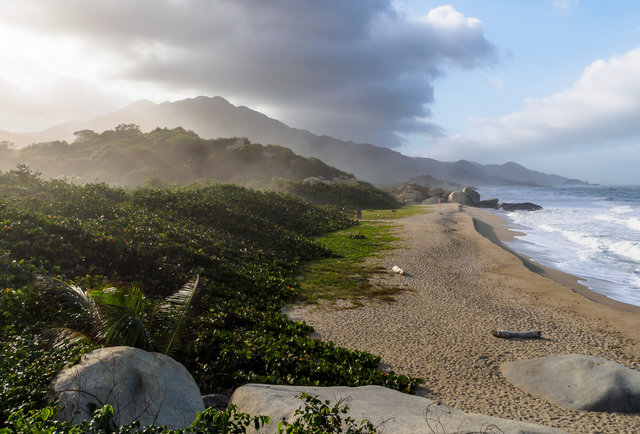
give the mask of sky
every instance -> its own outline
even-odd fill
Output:
[[[32,133],[69,120],[87,120],[116,110],[136,100],[171,101],[203,95],[224,97],[235,105],[245,105],[293,126],[345,139],[393,148],[407,155],[430,157],[446,161],[464,159],[485,163],[516,162],[535,170],[606,184],[640,184],[640,16],[640,5],[634,0],[455,0],[442,2],[427,0],[102,0],[27,0],[19,2],[0,1],[0,130]]]

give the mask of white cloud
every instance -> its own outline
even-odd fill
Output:
[[[0,3],[0,23],[19,23],[21,31],[36,41],[24,47],[35,47],[41,41],[66,39],[76,44],[73,50],[46,48],[56,61],[38,63],[32,70],[34,77],[57,76],[109,87],[109,94],[150,98],[149,91],[158,95],[215,94],[251,105],[272,107],[287,123],[322,133],[384,145],[399,144],[398,133],[439,129],[422,120],[430,115],[429,107],[433,102],[433,80],[449,67],[474,68],[497,60],[496,48],[484,38],[481,21],[465,16],[450,6],[440,6],[421,18],[408,17],[394,7],[392,0],[345,1],[341,0],[275,0],[267,2],[244,0],[95,0],[91,2],[84,0],[33,0],[26,2]],[[36,56],[27,48],[22,56],[13,58],[18,74],[10,80],[16,84],[22,83],[21,71],[27,69]],[[40,105],[39,92],[26,92],[22,96]],[[59,107],[46,103],[40,106],[54,114]],[[0,128],[6,127],[0,116]]]
[[[462,152],[466,155],[482,156],[482,160],[505,156],[510,158],[539,153],[593,149],[640,138],[640,51],[640,47],[621,55],[605,60],[598,60],[585,68],[580,78],[569,88],[546,98],[526,100],[523,110],[495,119],[477,120],[476,128],[465,134],[451,137],[445,149],[441,154],[453,154]]]
[[[482,31],[482,24],[480,20],[472,17],[468,18],[461,13],[457,11],[450,5],[446,5],[437,7],[431,10],[426,16],[418,18],[418,21],[426,23],[435,27],[450,29],[457,31],[461,28],[465,27],[469,29]]]

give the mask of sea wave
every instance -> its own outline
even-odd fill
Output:
[[[615,254],[624,258],[626,258],[638,263],[640,263],[640,245],[638,242],[622,241],[614,242],[610,245],[610,250]]]
[[[614,215],[603,214],[595,216],[595,219],[612,223],[627,227],[632,230],[640,232],[640,218],[634,217],[621,218]]]
[[[500,214],[507,217],[511,227],[524,234],[511,246],[535,261],[577,276],[591,289],[620,301],[640,305],[640,187],[590,187],[581,188],[494,188],[480,191],[483,196],[499,197],[504,202],[528,201],[542,205],[545,209],[534,212],[519,211]]]

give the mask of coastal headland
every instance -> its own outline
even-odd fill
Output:
[[[541,267],[510,250],[503,242],[513,235],[500,218],[488,211],[450,204],[427,206],[429,212],[394,221],[396,235],[401,239],[395,249],[374,260],[389,271],[395,264],[405,271],[404,275],[390,273],[377,276],[383,284],[405,288],[392,303],[369,303],[354,309],[308,306],[296,307],[288,312],[292,319],[305,321],[314,327],[319,338],[353,349],[368,351],[381,356],[383,367],[404,374],[423,377],[427,382],[417,393],[464,411],[542,424],[575,432],[640,432],[640,415],[570,410],[528,393],[508,382],[500,372],[500,365],[510,361],[554,355],[577,353],[603,357],[640,371],[640,308],[612,301],[581,286],[575,277]],[[494,328],[519,331],[541,330],[543,339],[520,340],[500,339],[490,334]]]

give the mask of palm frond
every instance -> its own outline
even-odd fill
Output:
[[[85,340],[88,341],[93,341],[92,337],[78,330],[65,327],[54,327],[44,330],[41,334],[42,336],[52,343],[53,347],[58,348],[64,348],[68,344],[70,344]]]
[[[60,280],[49,277],[39,276],[37,279],[37,285],[44,294],[52,298],[62,309],[67,309],[81,313],[88,313],[93,314],[97,313],[95,304],[92,298],[84,291],[80,287],[66,283]]]
[[[179,351],[182,346],[181,336],[183,331],[186,317],[195,295],[199,281],[199,275],[196,275],[175,293],[165,299],[165,303],[159,307],[159,311],[164,314],[174,318],[175,325],[163,347],[162,353],[170,356]]]
[[[101,340],[100,332],[102,320],[99,310],[90,295],[77,286],[66,283],[50,277],[39,276],[36,281],[37,287],[43,296],[49,298],[48,306],[54,306],[57,326],[49,328],[43,331],[42,335],[52,341],[53,345],[60,346],[68,342],[74,342],[85,338],[97,342]]]
[[[197,275],[183,285],[180,289],[173,294],[167,297],[159,309],[165,312],[173,312],[189,307],[197,288],[199,281],[199,275]]]
[[[54,345],[59,346],[86,338],[94,342],[112,346],[117,345],[131,346],[152,351],[152,342],[144,323],[147,301],[139,287],[111,288],[86,292],[76,286],[68,284],[56,279],[45,277],[39,277],[37,283],[43,295],[52,301],[48,305],[55,306],[57,317],[55,321],[59,326],[49,328],[43,332],[43,336],[48,337]]]
[[[91,296],[97,304],[104,318],[101,329],[106,345],[126,345],[148,350],[152,349],[151,339],[144,324],[146,299],[140,288],[133,286],[124,289],[118,288],[110,288],[100,291],[92,291]]]

